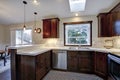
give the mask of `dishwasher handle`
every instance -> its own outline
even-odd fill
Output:
[[[53,53],[67,53],[67,51],[63,50],[53,50]]]

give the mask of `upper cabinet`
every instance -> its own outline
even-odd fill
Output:
[[[59,34],[59,18],[52,18],[50,19],[44,19],[43,22],[43,38],[58,38]]]
[[[101,13],[97,16],[98,18],[98,36],[101,37],[109,37],[116,36],[120,35],[120,3],[109,12],[107,13]]]
[[[111,13],[114,14],[112,16],[113,28],[114,32],[114,36],[120,36],[120,11],[118,12]]]
[[[100,13],[98,16],[98,36],[101,37],[109,37],[113,36],[113,27],[112,24],[113,26],[112,21],[112,14],[108,13]]]

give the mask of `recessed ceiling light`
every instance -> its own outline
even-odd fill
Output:
[[[76,13],[75,16],[78,16],[78,13]]]
[[[33,0],[33,4],[38,5],[39,3],[37,0]]]
[[[86,0],[69,0],[69,3],[71,12],[75,12],[84,11],[85,9]]]
[[[34,0],[34,3],[37,3],[37,0]]]

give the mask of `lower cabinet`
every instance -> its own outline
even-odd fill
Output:
[[[94,73],[103,78],[106,80],[107,80],[108,73],[107,68],[108,70],[107,61],[107,53],[102,52],[86,51],[67,51],[67,69],[68,71],[77,72]],[[21,55],[17,55],[16,60],[16,80],[41,80],[49,71],[50,69],[51,71],[51,51],[50,51],[43,53],[36,56]]]
[[[85,72],[92,73],[93,71],[93,65],[94,67],[93,62],[93,54],[92,53],[94,52],[88,51],[68,51],[68,71],[81,72]]]
[[[20,65],[17,70],[18,70],[17,75],[18,79],[17,77],[17,80],[41,80],[48,72],[51,68],[51,59],[50,61],[51,57],[51,51],[50,51],[43,53],[36,56],[30,56],[22,55],[18,55],[17,63],[18,61],[17,65]]]
[[[108,65],[107,58],[107,53],[101,52],[95,52],[94,58],[95,64],[94,62],[95,67],[94,70],[96,74],[102,77],[106,80],[107,80],[108,72],[108,68],[107,63]]]
[[[93,66],[94,68],[93,61],[94,61],[93,58],[94,60],[93,56],[93,52],[88,51],[84,52],[86,51],[82,52],[78,52],[78,71],[83,72],[89,73],[93,73]]]
[[[46,52],[37,56],[36,57],[36,80],[41,80],[46,74],[47,73],[48,73],[51,68],[51,52]]]
[[[107,80],[108,73],[107,70],[108,70],[107,66],[108,68],[107,63],[107,53],[101,52],[87,51],[68,51],[68,55],[67,53],[68,57],[68,65],[67,67],[68,71],[81,72],[90,73],[94,73],[103,78],[106,80]]]
[[[68,71],[70,71],[77,72],[78,70],[78,52],[76,51],[68,51],[67,54],[67,67]]]

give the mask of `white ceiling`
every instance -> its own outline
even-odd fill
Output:
[[[69,0],[39,0],[40,2],[41,3],[37,6],[32,4],[31,0],[26,0],[28,4],[26,6],[26,22],[33,21],[34,21],[34,13],[36,10],[37,14],[38,12],[37,19],[40,19],[38,20],[49,17],[57,17],[61,18],[70,17],[74,17],[75,15],[75,13],[71,13],[70,10],[69,4]],[[24,7],[23,0],[0,0],[0,24],[8,25],[10,24],[23,23],[23,22],[24,14],[23,16]],[[108,11],[117,4],[119,3],[119,0],[86,0],[86,6],[85,11],[79,12],[79,16],[94,15],[96,15],[101,12]]]

